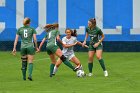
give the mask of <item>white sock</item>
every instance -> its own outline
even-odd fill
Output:
[[[53,71],[53,73],[54,75],[57,71],[58,69],[55,64]]]

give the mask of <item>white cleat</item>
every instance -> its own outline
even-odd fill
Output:
[[[90,77],[94,74],[90,73],[88,74],[86,75]]]
[[[106,69],[104,72],[104,76],[107,77],[108,75],[108,73]]]

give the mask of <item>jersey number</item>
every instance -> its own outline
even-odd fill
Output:
[[[48,39],[52,38],[51,37],[51,32],[49,32]]]
[[[24,31],[24,38],[27,38],[28,37],[27,30],[26,28]]]

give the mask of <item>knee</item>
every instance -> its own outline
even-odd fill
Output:
[[[96,56],[99,61],[102,57],[100,56]]]
[[[66,61],[66,58],[63,54],[60,58],[63,62]]]

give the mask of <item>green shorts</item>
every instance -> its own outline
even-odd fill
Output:
[[[100,45],[96,48],[93,47],[93,45],[89,45],[88,51],[89,50],[90,51],[103,50],[103,45],[99,44]]]
[[[21,53],[20,51],[21,55],[34,55],[35,53],[35,48],[33,47],[30,47],[26,48],[21,48]]]
[[[56,45],[52,45],[54,46],[46,46],[46,48],[48,55],[53,54],[56,52],[59,47]]]

